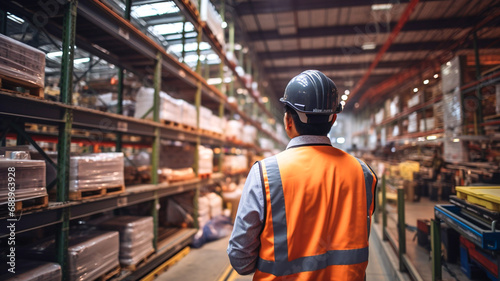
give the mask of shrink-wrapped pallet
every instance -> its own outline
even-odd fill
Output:
[[[185,101],[182,101],[181,104],[182,110],[181,119],[180,123],[195,128],[197,127],[197,118],[196,107],[193,105]]]
[[[231,120],[226,123],[226,128],[225,133],[227,138],[234,139],[240,139],[242,134],[243,125],[241,121],[235,120]]]
[[[210,126],[209,130],[220,134],[223,134],[225,127],[225,119],[223,118],[221,118],[216,115],[212,115],[211,118],[210,122]]]
[[[70,191],[74,192],[88,190],[96,190],[104,188],[112,188],[122,186],[124,185],[124,160],[123,153],[98,153],[79,156],[72,156],[70,159]]]
[[[119,259],[121,264],[126,265],[135,265],[148,256],[154,250],[152,242],[153,236],[153,217],[126,216],[118,216],[105,221],[99,224],[99,228],[105,230],[114,230],[119,232],[120,240],[120,250]]]
[[[206,195],[209,201],[210,211],[210,217],[213,218],[217,216],[222,214],[222,210],[223,208],[222,204],[223,204],[222,198],[218,195],[212,192]]]
[[[211,124],[212,119],[212,115],[213,115],[211,110],[207,108],[202,106],[201,108],[200,106],[200,128],[205,130],[212,131]]]
[[[182,109],[182,105],[183,101],[178,99],[173,98],[164,92],[160,92],[160,100],[159,117],[160,119],[172,122],[179,123],[181,122]],[[141,87],[137,93],[136,100],[135,118],[141,118],[149,111],[151,111],[143,118],[149,119],[153,119],[153,111],[149,110],[153,107],[154,101],[154,89],[152,88]]]
[[[4,35],[0,34],[0,76],[21,81],[24,81],[39,87],[44,88],[45,66],[45,53],[32,47]]]
[[[200,229],[202,229],[210,219],[210,201],[208,197],[206,196],[199,196],[198,201],[198,225]]]
[[[222,168],[224,173],[233,174],[247,171],[248,169],[248,160],[246,156],[244,155],[226,155],[223,159],[223,163]]]
[[[198,173],[199,175],[204,174],[212,174],[213,170],[213,153],[212,149],[207,148],[203,146],[199,146],[199,151],[198,149],[199,154]]]
[[[256,141],[257,135],[257,130],[254,126],[250,125],[246,125],[243,127],[242,134],[242,139],[241,139],[244,143],[248,143],[252,144]]]
[[[69,280],[89,281],[105,275],[119,266],[119,234],[115,231],[78,231],[70,233],[67,252],[68,260]],[[35,259],[54,261],[56,254],[55,239],[51,238],[26,248],[19,249],[20,256]]]
[[[5,159],[0,159],[0,205],[7,204],[9,196],[9,192],[14,190],[9,190],[9,183],[15,183],[15,201],[21,201],[33,198],[41,197],[47,195],[46,186],[46,166],[45,161],[39,160]],[[15,152],[10,152],[15,155],[19,154]]]
[[[62,280],[62,273],[60,264],[42,261],[28,260],[17,260],[15,268],[15,274],[8,272],[0,276],[0,280],[9,281],[58,281]]]

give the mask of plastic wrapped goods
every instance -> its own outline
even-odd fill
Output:
[[[212,115],[213,115],[211,110],[207,108],[202,106],[201,108],[200,106],[200,128],[205,130],[212,131],[212,127],[211,123],[212,119]]]
[[[7,272],[0,276],[0,280],[9,281],[58,281],[62,280],[62,275],[61,266],[56,263],[51,263],[42,261],[24,260],[20,260],[16,262],[15,273]]]
[[[195,128],[197,127],[197,117],[196,108],[194,105],[187,103],[189,102],[182,101],[181,103],[182,111],[180,123]]]
[[[7,204],[9,191],[8,187],[9,179],[14,179],[15,185],[15,201],[20,201],[28,199],[35,198],[47,195],[46,186],[46,166],[45,161],[39,160],[28,160],[6,159],[0,159],[0,204]]]
[[[213,218],[219,215],[223,215],[222,214],[223,205],[222,207],[223,202],[222,198],[218,195],[212,192],[207,195],[208,200],[209,198],[210,213],[210,217]]]
[[[241,139],[244,143],[248,143],[252,144],[255,143],[257,136],[257,130],[254,126],[250,125],[245,125],[243,128],[243,133]]]
[[[70,191],[74,192],[84,190],[95,190],[105,188],[118,187],[124,185],[124,160],[123,153],[98,153],[94,154],[91,154],[79,156],[72,156],[70,159]]]
[[[99,277],[104,275],[118,266],[119,266],[119,233],[115,231],[79,231],[70,233],[68,245],[68,263],[70,280],[77,280],[81,281],[94,280]],[[55,239],[52,238],[27,248],[19,249],[19,253],[21,257],[27,257],[35,259],[40,259],[54,261],[55,257]]]
[[[120,237],[120,250],[119,259],[121,264],[126,265],[134,265],[138,263],[147,256],[154,250],[152,242],[153,236],[153,217],[125,216],[118,216],[98,224],[99,228],[105,230],[112,230],[119,231]]]
[[[18,41],[0,34],[0,75],[22,81],[26,81],[42,88],[44,87],[45,67],[45,53]]]
[[[212,149],[207,148],[203,146],[199,146],[199,157],[198,174],[212,174],[213,170],[213,153]]]
[[[241,121],[235,120],[231,120],[226,123],[226,128],[225,133],[227,138],[231,138],[240,139],[242,134],[243,125]]]
[[[160,92],[160,106],[159,111],[160,115],[159,117],[161,120],[165,120],[178,123],[181,122],[182,108],[182,100],[175,99],[170,96],[164,92]],[[138,92],[136,97],[136,101],[135,118],[141,118],[152,108],[154,100],[154,88],[149,88],[141,87]],[[153,110],[146,115],[145,119],[153,119]]]

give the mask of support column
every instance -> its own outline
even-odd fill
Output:
[[[0,33],[6,35],[7,33],[7,12],[3,10],[0,10]]]
[[[160,122],[159,114],[160,104],[161,78],[162,55],[158,51],[156,58],[154,74],[154,90],[153,113],[153,121]],[[154,133],[155,135],[152,148],[152,180],[152,184],[159,184],[158,175],[159,160],[160,146],[160,128],[156,126]],[[159,249],[158,248],[158,211],[157,207],[159,203],[159,199],[156,191],[155,192],[151,208],[151,214],[153,218],[153,223],[154,227],[153,234],[154,232],[153,245],[155,250]]]
[[[382,203],[381,207],[382,217],[382,236],[384,241],[387,241],[388,239],[387,234],[386,236],[387,220],[386,201],[386,178],[384,174],[382,177],[382,191],[381,189],[382,195]]]
[[[430,227],[431,231],[431,247],[432,255],[431,253],[432,263],[432,281],[442,280],[441,261],[441,239],[440,224],[438,220],[432,219]]]
[[[60,100],[63,104],[71,105],[72,101],[72,90],[73,68],[75,37],[77,8],[78,0],[70,0],[64,7],[63,29],[62,40],[62,59],[61,63]],[[63,202],[68,201],[69,183],[70,149],[73,114],[71,109],[66,108],[61,111],[64,123],[59,125],[58,148],[58,161],[57,172],[58,176],[57,189],[57,202]],[[61,223],[57,224],[56,235],[56,253],[57,261],[61,266],[62,270],[63,280],[69,280],[69,268],[67,256],[69,229],[69,209],[63,208],[61,211]]]
[[[403,256],[406,252],[406,235],[405,218],[404,189],[400,188],[397,191],[397,198],[398,206],[397,204],[398,220],[398,240],[399,268],[400,271],[407,271],[404,263]]]
[[[479,85],[476,91],[476,98],[477,108],[475,113],[474,114],[474,131],[475,135],[482,135],[483,133],[483,129],[480,125],[483,121],[482,107],[481,103],[482,99],[481,87]],[[481,67],[480,62],[479,49],[477,41],[477,34],[475,30],[473,33],[473,43],[475,59],[475,65],[476,79],[479,81],[481,78]]]

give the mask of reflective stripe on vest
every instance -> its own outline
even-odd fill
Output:
[[[257,269],[263,272],[279,276],[288,275],[303,272],[320,270],[332,265],[353,265],[368,261],[368,247],[356,249],[342,250],[330,250],[323,254],[316,255],[298,258],[289,262],[288,257],[287,224],[286,218],[285,201],[283,187],[279,168],[276,156],[263,159],[262,169],[266,171],[263,174],[263,182],[268,186],[270,193],[271,205],[272,223],[274,235],[274,261],[263,260],[260,256],[257,262]],[[365,174],[365,180],[367,195],[367,214],[369,219],[369,215],[372,198],[371,190],[373,181],[371,171],[364,163],[360,162]],[[370,226],[368,221],[368,230]]]

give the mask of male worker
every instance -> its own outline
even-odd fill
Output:
[[[284,95],[280,100],[285,106],[284,126],[287,134],[291,139],[285,151],[254,164],[248,176],[240,201],[232,233],[227,250],[231,264],[237,272],[244,275],[254,272],[253,280],[364,280],[368,259],[368,242],[371,218],[375,206],[373,200],[377,179],[373,171],[363,162],[339,149],[333,148],[327,135],[336,119],[337,115],[342,109],[335,84],[321,72],[314,70],[308,70],[294,77],[287,85]]]

